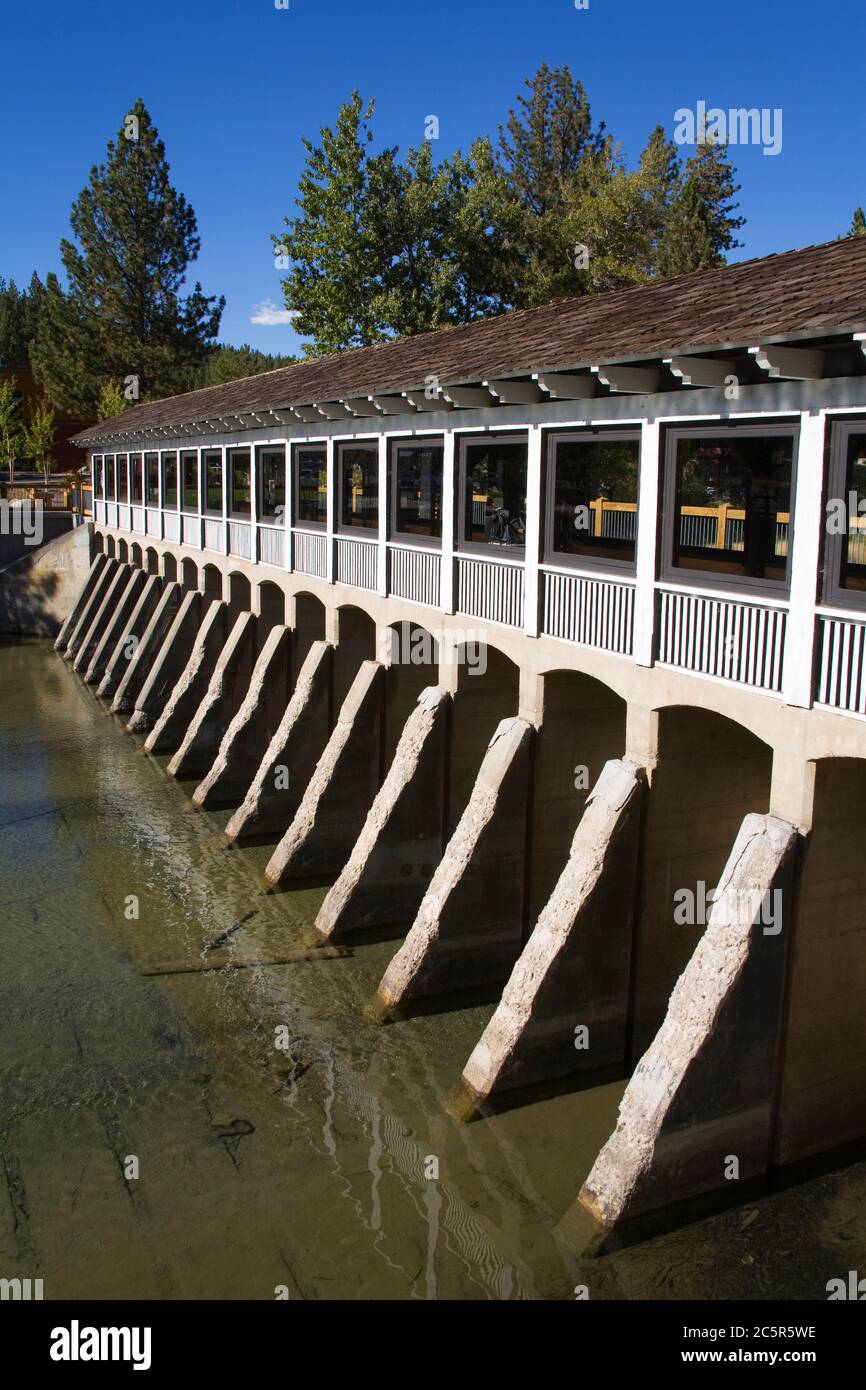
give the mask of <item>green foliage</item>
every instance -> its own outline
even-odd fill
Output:
[[[19,291],[13,280],[8,283],[0,276],[0,367],[25,368],[30,366],[29,347],[35,336],[40,308],[45,290],[35,271],[27,290]]]
[[[857,236],[866,235],[866,216],[862,207],[858,206],[855,210],[848,236]]]
[[[12,378],[0,379],[0,464],[8,469],[8,480],[13,483],[14,477],[15,460],[24,452],[24,429],[21,413],[21,400]]]
[[[198,257],[200,245],[194,211],[171,185],[164,147],[143,103],[138,99],[115,140],[108,143],[105,163],[91,169],[89,183],[72,207],[71,223],[76,242],[62,241],[61,254],[69,288],[65,293],[55,275],[48,276],[31,358],[37,380],[55,405],[83,417],[95,412],[103,384],[138,377],[139,400],[158,397],[186,389],[216,336],[224,300],[205,296],[198,282],[184,299],[181,293],[187,269]]]
[[[219,384],[285,367],[296,361],[296,357],[265,353],[244,344],[239,347],[220,344],[210,351],[206,365],[197,384],[202,386]]]
[[[96,408],[96,415],[97,421],[112,419],[124,413],[130,404],[124,396],[121,386],[116,382],[107,382],[101,387]]]
[[[737,205],[731,201],[739,190],[725,145],[707,141],[688,159],[667,212],[666,227],[660,243],[657,272],[664,277],[705,269],[724,263],[724,253],[741,245],[734,235],[744,224],[744,219],[734,215]]]
[[[44,472],[47,483],[51,470],[56,433],[55,414],[48,400],[42,397],[31,408],[28,422],[25,428],[25,452],[28,459]]]

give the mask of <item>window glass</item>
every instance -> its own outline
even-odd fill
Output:
[[[116,499],[115,478],[115,461],[114,456],[105,456],[105,495],[107,499],[112,500]]]
[[[205,483],[205,510],[210,513],[222,514],[223,506],[223,487],[222,454],[221,450],[210,450],[203,453],[203,468]]]
[[[283,518],[285,505],[285,448],[260,447],[257,451],[257,469],[259,480],[260,502],[260,513],[262,517]]]
[[[637,490],[640,440],[554,439],[552,549],[557,554],[593,557],[629,563],[634,561],[637,530]]]
[[[177,454],[173,452],[163,454],[163,507],[176,509],[178,502],[178,486],[177,471],[178,465]]]
[[[104,497],[104,469],[102,456],[94,456],[94,482],[95,496],[100,497]]]
[[[158,507],[159,497],[159,459],[157,453],[147,453],[145,457],[146,483],[146,501],[148,506]]]
[[[116,459],[118,490],[118,500],[124,503],[128,502],[129,498],[128,483],[128,456],[124,455],[118,455]]]
[[[499,442],[494,439],[468,444],[465,450],[465,498],[463,524],[463,536],[466,541],[505,547],[523,547],[525,543],[527,461],[527,446],[525,442]]]
[[[327,475],[326,450],[324,446],[297,448],[295,454],[297,485],[296,518],[298,523],[307,523],[325,525],[327,517]]]
[[[251,451],[246,449],[229,451],[230,510],[233,515],[250,515]]]
[[[841,550],[840,587],[855,591],[866,591],[866,433],[849,435],[846,464],[844,505],[846,513],[846,529]]]
[[[133,503],[141,504],[143,499],[142,468],[142,455],[136,454],[131,456],[130,460],[131,480],[131,495]]]
[[[184,451],[181,455],[182,499],[182,507],[185,512],[194,512],[198,511],[199,497],[198,456],[195,451]]]
[[[787,573],[794,440],[791,435],[746,435],[732,430],[723,434],[680,437],[676,446],[676,496],[674,509],[673,566],[742,578],[783,582]]]
[[[426,442],[395,445],[394,457],[396,529],[398,533],[428,537],[441,537],[443,459],[444,450],[441,443]]]
[[[378,526],[378,449],[374,447],[352,447],[341,450],[342,501],[341,520],[343,526],[376,530]]]

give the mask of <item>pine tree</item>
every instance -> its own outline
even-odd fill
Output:
[[[593,132],[589,102],[582,83],[573,79],[568,66],[551,70],[543,63],[534,76],[525,82],[529,95],[518,94],[518,110],[511,109],[504,129],[499,131],[499,154],[510,192],[526,211],[540,218],[562,207],[569,188],[579,176],[586,157],[601,154],[605,141],[603,123]]]
[[[365,106],[357,90],[340,110],[334,129],[323,127],[319,146],[305,139],[306,165],[301,177],[296,205],[301,215],[285,219],[287,232],[274,238],[276,255],[286,254],[291,264],[282,285],[286,307],[296,312],[296,331],[312,340],[304,346],[309,357],[372,344],[387,336],[373,308],[383,266],[369,231],[369,199],[370,161],[367,148],[373,137],[369,124],[375,108],[372,101]],[[392,151],[376,157],[381,165],[394,156]],[[372,173],[376,181],[386,178],[384,169]]]
[[[735,215],[738,204],[732,201],[739,188],[735,181],[735,174],[724,144],[705,139],[686,163],[677,193],[668,210],[665,229],[658,248],[657,271],[664,277],[706,269],[724,263],[726,252],[741,245],[734,234],[744,225],[745,218]]]
[[[131,405],[126,399],[122,389],[117,382],[113,381],[104,384],[101,388],[96,408],[96,416],[97,422],[112,419],[122,414]]]
[[[26,368],[30,366],[29,348],[35,337],[40,309],[45,290],[38,276],[34,271],[28,289],[19,291],[14,281],[7,283],[0,276],[0,367]]]
[[[866,235],[866,216],[862,207],[858,206],[855,210],[852,221],[851,227],[848,233],[848,237]]]
[[[31,357],[37,381],[56,406],[83,417],[95,412],[101,388],[106,382],[134,380],[139,399],[154,398],[184,390],[206,357],[219,325],[224,299],[205,296],[198,281],[186,298],[181,293],[188,268],[197,258],[200,246],[195,213],[171,184],[164,146],[142,101],[137,100],[115,140],[108,143],[105,162],[92,168],[88,184],[72,207],[71,223],[76,243],[64,240],[60,249],[69,289],[65,293],[55,275],[48,277]]]

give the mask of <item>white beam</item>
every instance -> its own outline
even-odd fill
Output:
[[[372,397],[354,397],[345,399],[342,402],[353,415],[364,417],[377,417],[383,414],[381,407],[377,406]]]
[[[492,406],[497,403],[496,399],[489,390],[482,386],[446,385],[443,389],[444,399],[459,408],[483,408]]]
[[[292,406],[293,414],[304,423],[312,423],[321,422],[322,417],[320,412],[312,406]]]
[[[431,399],[426,396],[422,388],[416,391],[402,393],[403,397],[418,411],[450,411],[454,409],[453,404],[442,396],[438,395]]]
[[[589,399],[595,395],[595,378],[589,375],[572,375],[542,372],[533,374],[534,378],[542,389],[555,399]]]
[[[866,355],[866,332],[862,333],[857,333],[853,335],[854,341],[859,343],[862,352]]]
[[[727,384],[726,378],[736,374],[736,365],[734,359],[724,358],[707,358],[688,356],[682,356],[662,359],[676,377],[680,378],[685,386],[710,387],[720,387]]]
[[[616,364],[605,364],[603,365],[593,365],[591,369],[601,382],[615,391],[626,393],[649,394],[658,390],[662,373],[656,368],[635,367]]]
[[[343,420],[353,418],[353,413],[346,405],[341,402],[326,402],[324,403],[317,403],[316,407],[320,414],[325,418],[332,421]]]
[[[793,348],[776,345],[760,345],[749,348],[749,353],[754,356],[759,366],[769,374],[772,379],[785,378],[799,380],[809,380],[820,379],[824,374],[824,352],[816,349]]]
[[[368,398],[384,415],[397,415],[409,413],[414,408],[403,396],[393,395],[382,395],[374,394]]]
[[[544,395],[537,383],[533,381],[515,381],[504,379],[492,379],[482,383],[504,404],[537,404],[544,400]]]

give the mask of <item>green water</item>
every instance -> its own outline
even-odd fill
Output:
[[[237,952],[272,954],[309,943],[322,890],[263,895],[261,874],[270,850],[228,848],[222,833],[227,813],[202,814],[45,642],[0,640],[0,1277],[43,1278],[45,1298],[272,1299],[284,1287],[291,1299],[572,1299],[578,1282],[597,1298],[821,1297],[825,1280],[866,1262],[863,1210],[866,1173],[856,1168],[601,1259],[580,1254],[582,1233],[560,1224],[615,1119],[622,1083],[547,1100],[464,1125],[449,1115],[449,1096],[491,1010],[475,1006],[378,1027],[364,1015],[395,944],[356,945],[350,957],[236,971],[148,978],[139,969],[155,962],[196,960],[209,940],[253,912],[231,939]],[[289,1051],[274,1045],[284,1029]]]

